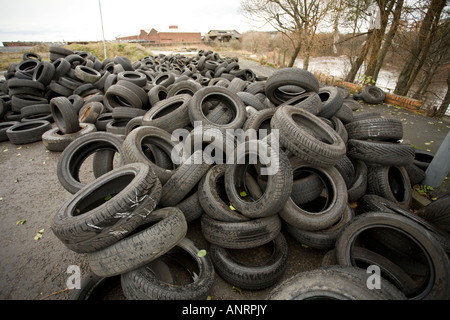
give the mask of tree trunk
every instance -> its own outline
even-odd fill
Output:
[[[436,33],[437,27],[438,27],[439,17],[437,17],[434,21],[430,34],[425,43],[421,55],[415,68],[412,72],[410,76],[409,80],[404,90],[405,90],[405,95],[407,94],[414,82],[426,59],[430,50],[431,44],[432,46],[432,41]]]
[[[425,71],[424,79],[421,84],[420,87],[415,93],[412,98],[414,99],[421,100],[423,95],[427,92],[428,88],[431,83],[431,81],[433,78],[434,73],[435,73],[439,66],[439,64],[438,63],[431,66]]]
[[[365,71],[365,76],[373,78],[373,76],[375,71],[376,65],[380,52],[381,46],[384,36],[387,25],[390,12],[392,10],[395,0],[391,0],[387,8],[385,8],[385,2],[379,2],[379,5],[381,17],[380,16],[381,24],[380,29],[375,29],[374,34],[373,33],[374,39],[372,45],[372,50],[370,56],[370,58]]]
[[[293,66],[298,55],[300,51],[301,47],[301,42],[299,42],[295,48],[290,60],[289,63],[288,67],[293,67]]]
[[[443,8],[446,4],[446,0],[432,0],[429,8],[424,18],[417,38],[409,55],[406,60],[402,70],[398,78],[397,84],[394,90],[394,93],[400,95],[406,95],[408,90],[407,89],[408,83],[410,80],[411,74],[413,73],[414,67],[424,48],[424,44],[429,36],[432,25],[434,20],[439,18]]]
[[[387,34],[383,45],[378,57],[372,79],[376,82],[383,63],[388,51],[392,44],[392,41],[395,35],[399,25],[402,10],[403,6],[404,0],[398,0],[393,14],[393,18],[391,26]]]
[[[358,71],[359,70],[367,55],[371,46],[373,39],[373,29],[372,29],[368,31],[368,33],[367,38],[362,50],[361,50],[360,54],[356,60],[352,65],[351,69],[347,75],[345,79],[345,81],[349,82],[353,82],[354,81]]]
[[[447,78],[447,90],[446,95],[444,99],[439,107],[436,111],[434,117],[436,117],[440,118],[444,116],[450,104],[450,72]]]

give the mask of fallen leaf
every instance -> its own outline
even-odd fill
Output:
[[[17,221],[16,225],[17,224],[18,225],[19,224],[23,224],[27,221],[25,219]]]
[[[241,191],[243,192],[240,192],[240,196],[243,197],[247,196],[247,193],[245,191]]]
[[[204,257],[207,253],[207,251],[203,249],[201,250],[197,253],[198,258],[199,257]]]
[[[241,295],[242,293],[242,289],[238,287],[234,286],[233,285],[232,289],[238,291]]]

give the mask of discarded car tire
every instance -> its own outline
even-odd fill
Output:
[[[349,139],[347,146],[348,147],[347,154],[349,157],[361,160],[365,162],[369,165],[401,166],[404,166],[413,163],[415,150],[413,146],[411,145],[397,143],[384,141],[370,141],[353,139]]]
[[[260,290],[271,286],[277,283],[283,275],[287,266],[288,256],[288,247],[284,236],[280,233],[274,240],[265,246],[270,246],[270,254],[269,258],[265,258],[260,261],[252,261],[250,266],[247,261],[242,261],[235,257],[230,250],[211,244],[209,250],[215,270],[226,282],[230,284],[246,290]],[[255,255],[259,248],[252,248],[252,255]]]
[[[80,129],[78,115],[69,99],[65,97],[56,97],[50,100],[50,109],[56,124],[62,133],[67,134],[76,132]]]
[[[246,115],[245,106],[241,99],[233,92],[226,88],[220,87],[204,87],[195,93],[190,101],[188,111],[189,109],[189,116],[191,124],[194,126],[196,121],[200,121],[204,125],[214,125],[222,129],[234,129],[241,128],[246,119]],[[219,104],[231,110],[233,114],[232,120],[225,124],[217,124],[207,119],[206,115],[206,102],[210,102]]]
[[[36,142],[42,140],[42,134],[51,129],[52,127],[50,122],[45,120],[35,120],[33,121],[17,123],[7,128],[6,133],[8,140],[12,143],[16,145],[26,144]]]
[[[311,202],[312,207],[304,205],[297,206],[290,197],[285,205],[279,213],[280,217],[285,221],[295,227],[300,229],[313,231],[328,228],[339,220],[342,216],[346,208],[347,202],[347,189],[344,181],[341,175],[336,168],[320,168],[314,167],[297,158],[294,162],[291,159],[291,164],[293,172],[300,171],[309,171],[318,175],[322,180],[327,191],[325,206],[319,205],[319,209],[314,206],[316,199]]]
[[[171,177],[163,184],[162,193],[160,201],[161,205],[168,207],[177,205],[198,183],[210,168],[211,164],[203,160],[203,151],[198,150],[177,168]]]
[[[161,181],[163,186],[174,173],[176,168],[183,162],[181,156],[177,153],[172,153],[173,150],[177,150],[178,144],[171,140],[171,134],[160,128],[147,126],[141,126],[129,132],[122,144],[124,163],[142,162],[150,166]],[[150,160],[144,152],[144,145],[154,145],[158,147],[175,161],[171,169],[163,168],[160,167],[155,163]]]
[[[68,191],[73,194],[75,193],[85,186],[85,183],[80,182],[79,171],[84,161],[92,154],[98,151],[107,149],[122,154],[122,138],[113,134],[105,132],[93,132],[93,133],[79,137],[70,143],[64,150],[58,160],[57,169],[57,176],[62,186]]]
[[[159,259],[167,258],[168,263],[172,260],[180,261],[183,265],[190,273],[195,275],[190,283],[186,284],[170,283],[161,280],[156,277],[154,273],[145,266],[128,272],[121,275],[122,288],[126,297],[131,300],[205,300],[208,296],[211,290],[215,280],[215,271],[209,254],[202,256],[199,255],[200,249],[191,239],[184,238],[172,249]],[[181,261],[179,257],[183,258]]]
[[[304,110],[290,106],[279,107],[272,118],[271,125],[272,129],[278,129],[280,144],[297,156],[314,165],[320,167],[334,166],[346,153],[346,147],[344,142],[340,136],[331,128],[319,118]]]
[[[361,98],[366,102],[370,104],[377,104],[381,103],[385,100],[386,96],[385,92],[381,89],[379,87],[373,86],[366,86],[361,93]]]
[[[372,118],[370,119],[365,119],[351,122],[346,124],[345,127],[347,131],[349,139],[355,139],[364,140],[368,139],[377,140],[399,140],[403,138],[403,129],[401,121],[396,119],[384,118]]]
[[[73,251],[80,253],[93,252],[107,247],[120,240],[138,227],[142,222],[155,208],[159,200],[162,186],[151,168],[143,164],[136,163],[122,166],[103,175],[82,188],[63,204],[54,217],[52,224],[52,231],[61,241],[67,247]]]
[[[448,299],[450,296],[450,286],[448,282],[450,281],[450,262],[445,252],[442,247],[426,229],[408,217],[401,215],[382,212],[369,212],[356,216],[351,223],[346,226],[339,236],[336,243],[336,252],[337,262],[342,265],[352,265],[351,253],[351,249],[360,234],[373,228],[386,228],[397,231],[413,240],[423,252],[427,259],[429,273],[426,280],[427,284],[420,287],[418,291],[407,298],[414,299]]]
[[[267,297],[268,300],[300,300],[319,299],[356,300],[405,300],[406,298],[403,293],[389,282],[381,278],[381,290],[369,290],[366,283],[368,275],[364,269],[351,266],[347,266],[331,265],[333,266],[322,267],[309,271],[299,273],[291,277],[279,284],[271,291]]]
[[[95,125],[88,123],[80,123],[80,130],[74,133],[68,134],[64,134],[60,132],[59,128],[53,128],[45,132],[42,136],[42,141],[47,150],[55,152],[61,152],[73,141],[81,136],[97,131]]]
[[[274,72],[266,81],[265,89],[265,93],[271,102],[278,106],[292,98],[306,91],[309,92],[319,92],[319,83],[316,77],[310,72],[306,70],[295,68],[284,68]],[[289,88],[285,91],[285,86],[294,86],[293,90]]]
[[[202,233],[207,241],[222,247],[232,249],[242,249],[260,246],[273,240],[278,235],[281,230],[281,221],[277,214],[268,217],[253,219],[241,222],[224,222],[213,219],[207,215],[203,215],[201,218]]]
[[[181,209],[170,207],[159,209],[151,212],[150,208],[146,219],[146,223],[142,224],[129,234],[117,242],[103,249],[88,253],[87,258],[90,267],[92,271],[99,276],[105,277],[109,277],[125,273],[143,266],[149,262],[156,259],[168,251],[180,242],[185,237],[187,230],[187,223]],[[154,225],[150,225],[149,220],[157,221]]]
[[[250,218],[261,218],[276,214],[285,205],[289,198],[292,188],[292,172],[288,157],[282,152],[278,152],[262,141],[258,140],[251,140],[239,145],[236,149],[234,161],[228,167],[225,173],[225,189],[232,206],[242,214]],[[265,156],[267,158],[260,162],[267,164],[267,176],[268,182],[264,193],[259,197],[253,197],[246,184],[246,178],[245,174],[249,165],[248,159],[253,157],[260,159]],[[242,192],[246,192],[247,196],[241,196]],[[267,157],[270,157],[269,161]]]
[[[404,167],[390,166],[369,166],[368,171],[368,193],[378,195],[394,202],[400,207],[404,209],[409,209],[412,201],[412,192],[409,177]]]

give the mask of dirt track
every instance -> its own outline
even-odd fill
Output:
[[[58,208],[72,196],[59,183],[56,172],[59,153],[47,152],[42,142],[19,146],[3,141],[0,145],[0,212],[2,219],[0,226],[1,245],[0,254],[0,300],[10,300],[67,299],[71,293],[66,289],[66,281],[69,276],[66,272],[68,265],[77,265],[81,267],[82,277],[86,276],[89,270],[84,256],[70,251],[54,236],[50,229],[51,221]],[[387,105],[372,106],[365,105],[359,111],[380,111],[386,116],[400,119],[404,124],[404,137],[417,147],[435,152],[449,130],[450,124]],[[285,233],[289,246],[289,263],[283,279],[302,271],[310,270],[319,266],[325,251],[303,247]],[[216,276],[216,282],[210,295],[213,300],[230,299],[264,299],[271,288],[259,291],[236,291],[232,286]],[[196,242],[199,247],[207,249],[207,244],[201,235],[199,219],[188,224],[188,238]],[[272,68],[260,67],[257,63],[241,61],[242,69],[247,65],[259,75],[269,75]],[[36,233],[43,229],[42,239],[34,240]],[[441,189],[448,192],[448,179]],[[20,220],[27,220],[22,224],[16,224]]]

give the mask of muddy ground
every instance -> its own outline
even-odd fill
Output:
[[[0,230],[0,300],[60,300],[69,299],[71,292],[65,288],[68,275],[66,271],[69,265],[80,265],[82,278],[90,272],[84,255],[75,253],[66,248],[53,234],[50,228],[51,222],[56,212],[72,195],[61,186],[56,175],[56,168],[60,153],[47,151],[41,142],[18,146],[8,142],[0,142],[0,213],[1,217]],[[449,130],[450,124],[445,122],[423,116],[394,106],[380,105],[375,106],[361,105],[359,112],[377,111],[388,117],[400,119],[404,124],[404,137],[418,148],[436,152],[441,142]],[[282,280],[300,272],[317,268],[326,252],[305,247],[293,239],[283,230],[289,244],[289,257],[288,266]],[[258,291],[239,291],[216,275],[216,280],[210,295],[211,299],[217,300],[264,299],[272,288]],[[201,234],[200,223],[197,219],[188,225],[188,237],[201,248],[207,249],[208,245]],[[259,75],[270,75],[272,68],[259,66],[256,62],[241,60],[241,68],[249,67]],[[449,184],[447,179],[437,193],[449,192]],[[119,290],[113,298],[124,299]],[[42,237],[35,241],[35,235],[41,230]],[[89,166],[85,172],[89,176]]]

